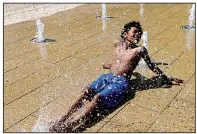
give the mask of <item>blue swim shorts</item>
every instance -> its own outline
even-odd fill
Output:
[[[104,74],[99,77],[99,78],[92,82],[89,86],[95,93],[99,93],[101,98],[101,100],[103,103],[105,108],[110,109],[115,107],[120,104],[121,101],[123,100],[128,89],[128,81],[125,77],[113,74],[109,73],[111,74]]]

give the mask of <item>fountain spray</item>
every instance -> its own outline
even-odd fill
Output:
[[[188,25],[181,26],[182,29],[189,30],[194,30],[195,28],[195,26],[193,26],[193,22],[195,21],[195,4],[193,4],[191,8],[192,9],[189,9],[190,14],[188,20]]]
[[[143,16],[144,11],[143,4],[140,4],[140,15]]]
[[[143,40],[143,45],[141,46],[144,46],[147,50],[148,48],[148,35],[147,31],[144,31],[143,34],[142,38]]]
[[[113,17],[107,16],[107,9],[105,8],[107,8],[106,4],[102,4],[101,6],[102,8],[102,16],[96,16],[96,18],[102,18],[100,19],[105,20],[109,18],[115,18]]]
[[[45,40],[44,33],[44,24],[40,21],[42,20],[38,19],[36,21],[36,25],[37,29],[36,27],[37,31],[37,33],[36,31],[38,38],[38,43],[43,42]]]
[[[193,4],[191,9],[190,10],[189,21],[189,25],[191,28],[195,19],[195,4]]]
[[[193,22],[194,24],[195,18],[195,5],[194,3],[189,11],[190,11],[189,20],[188,18],[189,27],[190,29],[194,29]],[[188,50],[190,50],[192,48],[192,44],[191,44],[193,32],[192,31],[188,31],[187,33],[187,37],[186,42],[187,40],[186,45]]]
[[[103,4],[101,5],[102,9],[102,16],[96,16],[96,18],[101,18],[102,20],[102,25],[103,23],[102,27],[102,31],[105,31],[106,29],[106,23],[109,18],[113,18],[114,17],[107,16],[107,11],[106,6],[107,8],[106,4]]]
[[[148,35],[147,31],[144,31],[143,34],[142,38],[143,42],[142,46],[144,46],[147,50],[148,48]],[[147,65],[145,61],[143,60],[145,59],[141,59],[139,63],[140,67],[141,66],[147,67]]]
[[[34,36],[34,38],[29,41],[32,43],[43,43],[41,44],[45,43],[50,42],[55,42],[56,40],[48,38],[47,39],[44,35],[44,27],[45,25],[40,21],[42,20],[38,19],[36,21],[36,36]]]
[[[106,8],[106,4],[102,4],[102,19],[106,19],[107,15]]]

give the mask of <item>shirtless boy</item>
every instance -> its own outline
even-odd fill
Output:
[[[99,78],[94,81],[87,87],[83,91],[82,95],[70,109],[67,114],[54,124],[49,130],[51,132],[72,132],[74,127],[76,127],[80,122],[80,120],[86,117],[94,110],[100,105],[103,105],[105,109],[110,109],[114,108],[120,104],[124,98],[127,92],[128,88],[128,81],[132,75],[133,72],[141,58],[143,58],[147,64],[150,69],[159,76],[165,81],[169,84],[178,84],[184,81],[177,79],[172,79],[168,77],[161,71],[153,60],[149,57],[147,49],[145,47],[135,45],[140,41],[143,31],[143,30],[139,22],[131,21],[125,25],[122,31],[121,36],[122,39],[116,42],[115,43],[115,59],[110,63],[102,65],[104,69],[109,69],[111,73],[101,75]],[[71,118],[71,115],[77,111],[82,106],[85,108],[77,114]],[[90,102],[84,105],[82,100],[90,100]]]

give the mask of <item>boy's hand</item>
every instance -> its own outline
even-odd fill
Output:
[[[172,85],[181,85],[179,84],[184,82],[184,80],[177,78],[175,78],[171,77],[171,81]]]
[[[181,85],[179,84],[184,82],[184,81],[178,78],[174,78],[170,76],[162,75],[159,77],[162,79],[165,84],[176,85]]]
[[[102,63],[103,70],[104,69],[110,69],[111,68],[111,64],[106,64]]]

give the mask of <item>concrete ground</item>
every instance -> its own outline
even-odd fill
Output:
[[[4,4],[4,25],[8,25],[25,21],[36,19],[42,17],[48,16],[58,12],[68,10],[79,6],[83,4],[15,4],[17,3],[13,4],[8,3],[10,4]]]
[[[101,15],[101,4],[85,4],[71,10],[63,11],[40,19],[45,25],[45,36],[49,37],[56,40],[56,42],[41,45],[29,43],[36,33],[35,20],[32,20],[4,26],[4,132],[23,132],[42,131],[46,132],[50,121],[53,121],[61,117],[77,98],[84,87],[90,83],[100,75],[109,71],[102,69],[101,64],[110,61],[113,57],[113,42],[119,38],[121,30],[124,24],[132,20],[139,20],[142,24],[144,31],[148,31],[148,51],[152,58],[156,60],[168,63],[168,67],[163,65],[159,66],[167,75],[183,79],[185,82],[179,86],[173,86],[170,88],[163,88],[159,87],[135,92],[134,97],[130,97],[126,102],[102,120],[86,130],[85,132],[196,132],[195,123],[195,30],[184,30],[180,27],[188,24],[189,10],[192,4],[143,4],[143,12],[140,16],[140,4],[107,4],[107,15],[113,17],[106,21],[96,18],[96,16]],[[138,67],[136,71],[148,78],[155,75],[146,68]]]

